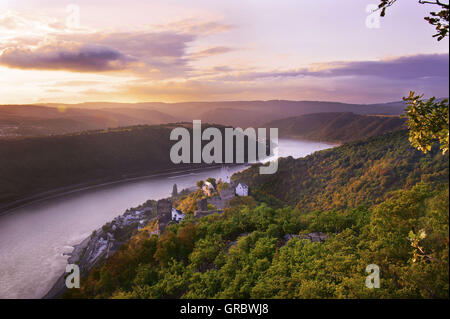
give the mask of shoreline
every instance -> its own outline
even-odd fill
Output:
[[[104,183],[71,191],[46,198],[45,199],[50,199],[54,197],[61,196],[75,192],[108,185],[124,182],[149,178],[160,176],[168,176],[175,174],[192,172],[201,170],[216,169],[222,167],[222,164],[212,165],[185,170],[178,170],[170,173],[166,172],[138,177],[125,179],[108,183]],[[39,299],[58,299],[66,291],[65,278],[66,274],[65,272],[59,276],[45,295],[44,295]],[[88,246],[92,236],[90,234],[79,243],[73,246],[73,250],[65,255],[70,256],[67,260],[66,264],[77,263],[81,256],[84,249]],[[251,164],[245,163],[240,163],[238,164],[229,164],[226,166],[238,166],[242,165],[246,167],[252,166]],[[97,232],[101,232],[101,227],[95,230]],[[80,269],[82,269],[84,265],[79,265]],[[38,202],[37,200],[32,203]],[[43,201],[43,198],[39,201]],[[29,203],[23,206],[30,204]]]
[[[28,197],[11,203],[0,206],[0,216],[8,214],[17,209],[25,207],[29,205],[41,202],[47,200],[60,197],[74,193],[106,186],[128,182],[142,180],[148,178],[170,176],[171,174],[175,174],[187,172],[194,172],[200,170],[220,168],[223,164],[218,164],[214,165],[207,165],[189,169],[171,169],[158,172],[160,173],[155,172],[150,174],[147,171],[146,175],[140,176],[137,173],[135,177],[127,177],[119,179],[115,179],[108,181],[93,181],[81,184],[74,185],[51,190],[34,195]],[[246,165],[246,163],[241,163],[237,164],[227,164],[227,166],[231,166]]]
[[[60,187],[32,195],[26,197],[6,204],[0,204],[0,216],[5,215],[16,209],[47,200],[74,193],[95,188],[143,179],[172,174],[195,171],[211,168],[212,169],[220,167],[226,164],[226,166],[231,166],[246,165],[251,166],[251,163],[224,163],[220,164],[201,164],[197,167],[193,168],[173,168],[156,171],[146,171],[138,173],[128,174],[128,178],[125,174],[123,178],[103,179],[99,179],[73,185]],[[284,136],[280,136],[279,138],[301,141],[325,143],[333,147],[339,146],[345,143],[341,142],[309,139],[300,136],[292,135],[288,135]]]
[[[39,299],[57,299],[66,291],[65,278],[66,273],[65,272],[59,276],[52,286],[44,296]],[[73,246],[73,250],[70,253],[64,254],[70,257],[67,260],[66,264],[70,264],[74,263],[79,260],[80,257],[83,250],[88,244],[90,240],[90,236],[88,236],[79,243]]]
[[[129,177],[113,180],[106,182],[91,182],[80,185],[80,184],[67,188],[54,190],[43,193],[21,200],[20,203],[15,203],[16,205],[2,212],[0,207],[0,215],[11,213],[16,209],[54,198],[60,197],[74,193],[111,185],[147,179],[164,176],[170,177],[171,176],[177,177],[178,174],[200,171],[204,171],[216,169],[221,167],[225,164],[205,164],[192,168],[174,168],[148,174],[148,171],[145,175],[139,176]],[[65,272],[56,279],[51,287],[40,299],[58,299],[66,291],[65,280],[66,273]],[[88,245],[90,239],[90,235],[79,243],[73,246],[73,250],[65,255],[69,255],[66,264],[77,262],[83,249]],[[233,164],[228,164],[225,166],[244,166],[243,171],[253,164],[245,163],[235,163]],[[306,139],[296,138],[282,137],[288,139],[307,141]],[[335,148],[336,144],[329,143]]]

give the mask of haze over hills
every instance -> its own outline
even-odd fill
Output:
[[[403,102],[396,102],[384,104],[369,104],[365,105],[330,102],[273,100],[269,101],[238,101],[204,102],[163,103],[159,102],[137,103],[125,103],[95,102],[76,104],[11,105],[0,105],[0,137],[35,136],[70,133],[82,131],[145,124],[163,124],[200,119],[205,123],[210,123],[246,127],[259,127],[268,122],[290,117],[313,113],[340,112],[351,112],[357,114],[378,114],[397,115],[402,113],[404,108]]]
[[[266,101],[226,101],[204,102],[191,102],[169,103],[158,102],[128,103],[91,102],[69,105],[71,104],[62,104],[68,108],[73,107],[91,109],[118,109],[116,108],[151,109],[173,116],[183,121],[189,121],[193,119],[199,119],[206,120],[220,124],[233,125],[245,125],[250,126],[254,123],[263,124],[271,120],[311,113],[336,112],[352,112],[358,114],[381,114],[398,115],[402,113],[404,109],[404,102],[394,102],[382,104],[352,104],[336,102],[310,101],[270,100]],[[47,104],[47,106],[59,106],[54,104]]]
[[[177,121],[176,118],[158,111],[142,109],[123,109],[119,108],[98,110],[94,109],[85,109],[61,106],[57,107],[53,107],[33,105],[5,105],[0,107],[0,137],[35,136],[62,134],[101,129],[144,124],[163,124]]]

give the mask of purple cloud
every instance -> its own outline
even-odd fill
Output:
[[[65,70],[81,72],[97,72],[119,70],[127,68],[134,60],[128,57],[116,50],[108,47],[100,46],[91,46],[73,47],[74,48],[52,46],[48,47],[41,47],[35,50],[19,48],[10,48],[5,50],[0,57],[0,64],[15,68],[28,69]]]
[[[266,72],[252,73],[246,76],[252,78],[287,77],[301,77],[305,76],[320,77],[364,76],[394,79],[416,79],[428,77],[449,77],[449,54],[421,54],[423,55],[406,56],[390,59],[375,61],[334,62],[326,64],[319,65],[318,70],[305,69],[291,70],[280,72]]]
[[[10,42],[5,45],[3,51],[0,55],[0,64],[13,68],[30,69],[67,70],[78,72],[97,72],[130,69],[143,75],[150,73],[161,78],[184,74],[189,68],[188,63],[191,58],[186,54],[187,45],[196,39],[197,35],[163,31],[162,32],[110,33],[80,34],[72,34],[69,43],[64,35],[54,35],[52,44],[31,49],[30,46],[18,46],[16,42]]]
[[[229,47],[223,46],[215,46],[217,47],[213,47],[197,52],[192,54],[191,57],[192,58],[197,59],[212,56],[226,53],[234,51],[234,49]]]

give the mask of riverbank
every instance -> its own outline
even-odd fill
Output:
[[[97,188],[107,186],[134,181],[142,180],[155,177],[167,177],[174,174],[194,172],[201,170],[219,168],[223,166],[221,165],[199,164],[201,165],[191,164],[196,166],[195,168],[187,169],[181,169],[177,168],[160,171],[157,174],[156,171],[148,171],[142,174],[136,174],[118,179],[104,180],[97,180],[81,184],[73,185],[52,190],[51,190],[34,195],[6,204],[0,206],[0,216],[8,213],[16,209],[24,207],[43,201],[67,195],[74,193]],[[235,166],[244,165],[246,164],[227,164],[227,166]]]
[[[115,218],[101,227],[95,230],[87,237],[74,247],[71,253],[64,253],[70,256],[67,261],[67,264],[75,264],[79,267],[81,278],[89,272],[89,270],[103,262],[117,251],[123,243],[127,242],[132,236],[136,232],[155,218],[156,210],[156,202],[150,200],[136,208],[127,209],[125,213]],[[67,274],[65,270],[49,290],[41,299],[58,299],[66,290],[65,278]]]
[[[66,273],[63,273],[57,280],[52,287],[41,299],[55,299],[60,297],[64,293],[66,289],[65,280]],[[70,256],[67,261],[67,264],[72,264],[78,261],[82,255],[83,251],[87,246],[90,240],[90,237],[86,237],[82,242],[77,245],[73,246],[73,251],[66,254]]]
[[[71,190],[72,194],[48,200],[41,200],[36,204],[28,204],[23,208],[17,209],[1,216],[0,225],[0,239],[5,244],[0,250],[0,263],[2,263],[2,286],[0,290],[0,297],[7,298],[41,298],[47,294],[52,286],[64,271],[67,263],[67,257],[62,254],[71,250],[96,229],[109,222],[129,208],[137,206],[149,199],[155,199],[165,198],[170,195],[173,185],[177,184],[180,190],[194,185],[199,180],[205,180],[209,177],[220,178],[223,174],[220,169],[221,165],[209,165],[201,167],[166,171],[114,181],[107,184],[112,186],[93,185],[88,187],[86,191],[79,187]],[[292,156],[296,158],[306,156],[314,152],[330,147],[321,143],[285,141],[281,139],[279,144],[282,151],[280,156]],[[240,165],[230,168],[230,173],[246,169],[247,165]]]
[[[178,164],[178,166],[173,168],[162,170],[149,170],[138,172],[131,174],[126,174],[119,177],[97,179],[78,184],[61,187],[34,194],[8,203],[0,203],[0,216],[6,214],[15,209],[21,208],[36,203],[81,191],[92,189],[100,187],[155,177],[160,177],[186,172],[186,173],[206,169],[214,169],[222,166],[224,164],[195,164],[191,163],[189,164]],[[302,142],[315,142],[328,144],[333,146],[338,146],[342,144],[341,142],[321,140],[306,139],[299,136],[290,135],[292,136],[282,136],[278,139],[287,139]],[[252,165],[247,163],[235,163],[230,164],[226,163],[227,166]]]

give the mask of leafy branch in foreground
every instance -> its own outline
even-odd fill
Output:
[[[437,5],[441,7],[439,12],[433,12],[435,11],[430,12],[430,16],[425,17],[423,18],[432,25],[436,27],[436,31],[437,33],[432,36],[437,38],[438,42],[439,41],[445,38],[449,33],[449,8],[450,8],[449,4],[438,0],[432,1],[419,0],[418,2],[421,4],[426,4]],[[382,0],[378,6],[381,11],[380,16],[385,16],[386,9],[394,4],[398,0]]]
[[[409,139],[413,146],[425,153],[431,150],[431,148],[434,142],[438,141],[444,155],[449,149],[449,109],[448,98],[437,102],[435,97],[425,100],[423,99],[423,95],[416,95],[415,92],[410,92],[409,96],[402,99],[407,102],[406,115],[408,117],[409,135]]]

